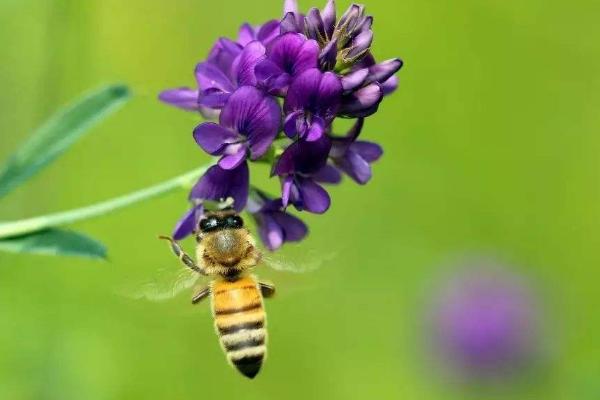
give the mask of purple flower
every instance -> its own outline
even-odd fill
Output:
[[[486,263],[471,264],[464,272],[457,275],[443,285],[435,305],[433,316],[434,337],[437,348],[452,372],[457,372],[470,379],[480,380],[513,374],[522,370],[536,352],[538,312],[533,300],[531,291],[519,277],[497,268],[488,268]]]
[[[312,8],[305,14],[299,12],[297,0],[285,0],[284,16],[281,21],[272,20],[258,26],[247,24],[241,26],[236,40],[221,38],[215,43],[206,59],[197,64],[195,71],[197,89],[183,88],[167,90],[159,95],[162,101],[183,109],[198,112],[208,118],[218,118],[218,122],[206,122],[197,126],[193,134],[195,141],[204,151],[219,158],[217,165],[211,167],[192,189],[189,197],[194,206],[177,224],[174,236],[180,239],[192,232],[206,200],[223,201],[233,198],[235,210],[241,211],[247,206],[257,221],[262,239],[270,249],[279,248],[284,242],[300,240],[307,234],[307,228],[301,221],[285,211],[290,204],[300,211],[322,214],[330,208],[331,199],[324,185],[340,183],[343,172],[361,185],[367,183],[372,177],[371,164],[382,156],[384,150],[376,143],[358,140],[365,118],[375,113],[384,97],[398,88],[398,78],[394,75],[402,67],[402,61],[395,59],[377,63],[370,50],[373,40],[372,17],[366,15],[364,6],[352,4],[338,21],[334,0],[329,0],[323,9]],[[276,176],[281,185],[281,199],[272,199],[253,187],[253,195],[249,205],[249,161],[270,163],[272,177]],[[332,124],[336,117],[357,118],[356,123],[345,137],[332,136]]]
[[[328,155],[331,149],[331,140],[324,134],[319,140],[313,142],[297,141],[289,146],[278,160],[273,170],[273,174],[281,177],[282,185],[282,201],[285,208],[291,203],[300,211],[305,210],[312,213],[321,214],[329,209],[331,201],[328,192],[318,183],[338,183],[339,179],[327,164]]]
[[[323,73],[315,68],[306,71],[296,78],[290,87],[284,103],[284,110],[286,114],[284,125],[284,132],[291,138],[299,137],[308,141],[315,141],[320,139],[326,131],[334,118],[339,107],[342,91],[342,85],[336,75],[330,72]]]
[[[291,81],[294,77],[309,69],[317,67],[317,59],[319,52],[319,45],[313,40],[308,40],[302,35],[295,33],[288,33],[279,37],[267,48],[266,55],[266,59],[260,62],[256,67],[256,75],[259,81],[271,92],[284,96]]]
[[[363,5],[352,4],[336,24],[335,0],[328,0],[322,12],[316,8],[312,8],[305,16],[298,12],[297,4],[286,6],[286,13],[281,23],[281,33],[292,32],[303,33],[307,38],[316,40],[319,44],[321,49],[319,57],[320,66],[325,70],[331,70],[335,69],[340,71],[350,67],[367,54],[371,46],[373,38],[372,26],[373,18],[365,15],[365,9]]]
[[[262,25],[254,27],[247,23],[242,25],[239,30],[238,39],[237,43],[243,47],[253,41],[258,41],[267,46],[280,34],[280,21],[276,20],[271,20]]]
[[[247,208],[254,218],[259,228],[259,233],[262,241],[269,250],[273,251],[279,249],[285,242],[297,242],[302,240],[308,234],[308,228],[301,220],[285,211],[281,199],[272,199],[261,192],[255,191],[249,200]]]
[[[256,65],[265,58],[265,49],[262,43],[255,41],[251,42],[243,48],[238,44],[227,39],[220,39],[208,61],[199,64],[196,68],[196,76],[200,89],[199,104],[205,107],[213,109],[219,109],[223,108],[229,97],[237,88],[248,85],[255,86],[257,82],[255,71]]]
[[[204,208],[202,203],[197,203],[199,204],[194,205],[190,210],[186,212],[178,222],[175,227],[172,234],[173,238],[178,241],[181,240],[190,235],[196,230],[198,222],[204,212]]]
[[[232,197],[234,201],[233,207],[239,212],[245,208],[248,199],[249,187],[249,171],[247,162],[243,161],[239,166],[234,169],[228,170],[224,169],[217,165],[210,168],[202,177],[194,187],[190,194],[190,200],[195,201],[209,200],[218,201],[222,201]]]
[[[199,146],[209,154],[222,156],[219,162],[219,166],[226,170],[234,169],[244,162],[249,155],[252,160],[258,159],[266,153],[279,131],[281,120],[281,110],[276,100],[257,89],[250,86],[244,86],[237,90],[228,100],[220,115],[219,124],[209,122],[199,125],[194,132],[194,137]]]
[[[344,172],[359,184],[365,184],[372,178],[372,173],[370,164],[378,160],[383,154],[383,149],[376,143],[365,141],[358,141],[357,139],[361,132],[364,124],[364,118],[359,118],[346,137],[331,137],[332,147],[330,156],[333,161],[334,165]]]

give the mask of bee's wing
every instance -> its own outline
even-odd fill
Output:
[[[262,259],[263,264],[277,271],[293,273],[307,273],[316,271],[326,265],[334,259],[335,259],[337,253],[331,253],[323,255],[309,254],[301,261],[293,260],[289,257],[278,254],[268,253],[269,254],[264,254]]]
[[[201,275],[187,268],[161,268],[155,273],[153,278],[142,284],[137,288],[126,293],[127,297],[139,300],[146,300],[159,302],[173,298],[184,291],[193,287],[199,279]]]

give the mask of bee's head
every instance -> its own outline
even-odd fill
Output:
[[[198,259],[203,260],[207,272],[223,275],[235,274],[256,265],[259,256],[254,244],[254,241],[248,230],[244,228],[244,220],[232,210],[207,213],[199,222],[197,238],[198,244]]]

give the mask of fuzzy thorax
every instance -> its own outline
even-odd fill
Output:
[[[197,259],[208,276],[233,277],[241,274],[257,265],[261,258],[261,253],[256,247],[255,242],[250,233],[247,229],[239,229],[231,230],[227,229],[209,233],[204,235],[198,245],[197,250]]]

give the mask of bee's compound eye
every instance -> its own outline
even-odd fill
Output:
[[[232,229],[238,229],[242,228],[244,224],[243,220],[240,216],[236,215],[231,215],[226,218],[225,223],[226,227]]]
[[[209,232],[214,230],[218,228],[218,219],[214,217],[210,217],[201,220],[199,225],[202,232]]]

